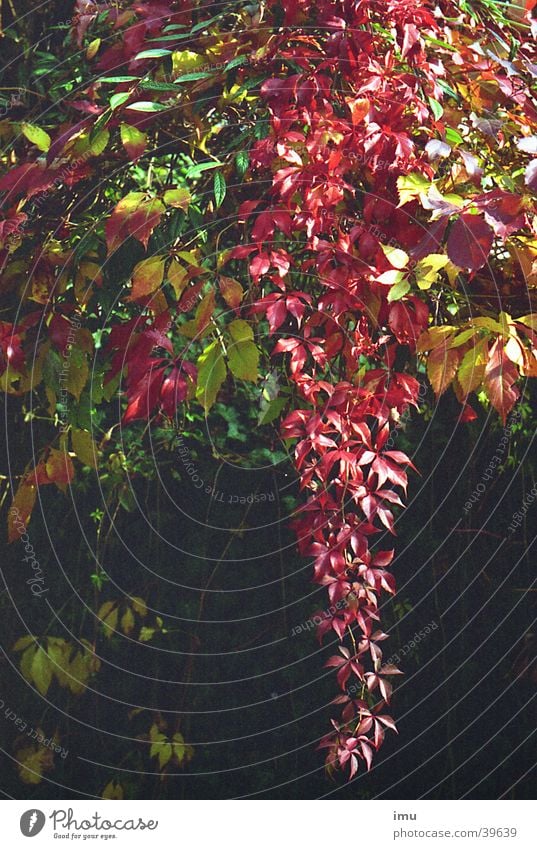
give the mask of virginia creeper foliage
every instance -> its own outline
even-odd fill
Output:
[[[272,398],[264,422],[281,418],[280,435],[292,451],[305,501],[293,521],[300,553],[314,562],[314,581],[327,589],[330,614],[323,616],[318,636],[334,638],[339,648],[327,661],[339,686],[332,731],[322,740],[330,772],[343,767],[352,778],[362,762],[368,768],[394,721],[387,711],[397,667],[383,661],[381,602],[397,588],[391,570],[395,515],[407,491],[411,459],[394,447],[398,422],[411,408],[418,409],[420,386],[427,380],[437,397],[451,387],[461,405],[461,420],[476,418],[475,404],[492,405],[504,422],[520,395],[520,381],[537,374],[537,317],[533,310],[537,255],[537,129],[534,0],[511,21],[487,4],[421,0],[288,0],[258,5],[167,2],[96,3],[78,0],[67,42],[74,58],[61,79],[62,99],[51,97],[34,121],[0,120],[4,148],[0,229],[2,296],[13,317],[0,323],[2,388],[16,402],[48,419],[37,459],[19,471],[8,532],[12,542],[29,521],[39,488],[53,482],[64,492],[83,466],[99,470],[114,449],[115,428],[180,421],[186,407],[201,404],[207,415],[227,383],[255,383],[276,368],[287,390]],[[71,366],[61,368],[68,349]]]

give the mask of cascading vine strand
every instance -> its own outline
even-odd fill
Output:
[[[380,642],[388,637],[379,627],[381,594],[395,592],[395,578],[388,569],[395,552],[375,546],[379,534],[395,534],[392,505],[403,507],[399,492],[406,493],[409,459],[403,452],[389,449],[390,430],[411,406],[417,407],[419,384],[415,377],[395,367],[409,362],[430,319],[427,305],[410,291],[405,274],[440,243],[444,229],[428,233],[413,219],[414,204],[406,205],[400,182],[408,173],[428,181],[434,177],[433,157],[415,144],[415,128],[440,106],[442,69],[426,52],[422,32],[441,38],[432,6],[414,1],[374,2],[284,0],[282,30],[273,40],[268,58],[298,71],[270,78],[260,88],[270,114],[270,135],[254,144],[249,157],[261,186],[271,181],[270,202],[247,200],[238,211],[244,221],[255,217],[248,244],[235,247],[229,259],[248,257],[253,291],[263,290],[250,312],[266,316],[272,336],[280,335],[271,356],[287,355],[289,375],[306,406],[288,413],[280,428],[283,439],[295,440],[295,465],[308,500],[293,523],[301,554],[314,559],[314,581],[327,588],[330,606],[318,627],[319,638],[334,630],[339,642],[339,654],[329,658],[327,666],[337,669],[341,715],[320,745],[327,750],[327,770],[348,767],[351,779],[363,760],[368,770],[388,728],[396,731],[393,719],[383,712],[393,693],[389,678],[401,671],[384,660]]]

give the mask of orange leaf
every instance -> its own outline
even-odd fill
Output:
[[[491,348],[488,361],[485,370],[484,385],[491,403],[495,409],[499,412],[504,425],[508,414],[514,405],[520,394],[517,388],[512,386],[519,377],[518,369],[508,358],[505,354],[503,340],[498,338]]]
[[[60,488],[71,482],[74,476],[74,469],[73,464],[67,452],[61,451],[57,449],[50,449],[45,465],[46,472],[48,477],[48,482],[57,484]]]
[[[129,157],[132,161],[136,161],[145,151],[147,143],[147,135],[133,126],[125,124],[121,124],[120,129],[120,134],[122,143]]]
[[[21,537],[25,532],[25,528],[28,524],[35,504],[37,490],[35,485],[31,483],[26,479],[23,479],[18,488],[8,514],[8,540],[10,543]]]
[[[427,359],[427,373],[432,387],[437,397],[441,395],[446,389],[453,379],[455,375],[462,356],[461,348],[452,348],[448,349],[445,345],[440,345],[431,351]]]
[[[236,280],[227,276],[221,275],[219,279],[219,286],[221,294],[228,306],[229,306],[233,309],[237,309],[241,303],[244,292],[240,283]]]
[[[368,113],[370,108],[370,104],[368,98],[358,98],[353,100],[349,100],[348,103],[351,112],[351,116],[353,125],[357,125],[365,118]]]
[[[159,223],[165,208],[161,200],[148,198],[144,192],[131,192],[119,201],[105,225],[105,231],[107,246],[109,254],[121,246],[128,237],[132,236],[142,243],[146,248],[152,232]]]

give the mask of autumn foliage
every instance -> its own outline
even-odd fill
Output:
[[[534,312],[537,251],[537,107],[531,91],[535,76],[533,0],[516,22],[482,4],[421,0],[287,0],[261,5],[124,1],[116,6],[78,0],[68,40],[78,65],[64,69],[63,98],[27,121],[1,120],[0,132],[6,151],[0,180],[2,296],[12,318],[0,322],[2,387],[11,401],[46,418],[38,455],[16,474],[8,538],[15,541],[30,518],[39,488],[52,483],[65,493],[83,466],[98,470],[116,448],[117,431],[139,424],[179,423],[185,407],[200,406],[208,414],[226,385],[256,384],[275,369],[286,388],[270,398],[262,425],[281,419],[279,434],[293,454],[304,502],[292,522],[301,554],[313,561],[313,581],[326,588],[329,615],[323,615],[318,637],[335,639],[339,648],[328,659],[339,688],[331,731],[323,740],[329,772],[341,767],[352,777],[362,762],[368,768],[394,721],[388,712],[397,668],[383,656],[382,599],[397,589],[391,569],[396,518],[416,467],[396,446],[399,421],[419,403],[420,386],[427,380],[437,397],[450,390],[460,402],[460,420],[471,421],[479,404],[490,405],[505,423],[526,379],[537,375],[537,316]],[[182,738],[169,742],[155,725],[152,743],[168,745],[180,764],[191,757]],[[91,666],[88,645],[74,661]]]

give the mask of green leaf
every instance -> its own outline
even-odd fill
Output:
[[[28,123],[22,123],[21,128],[22,132],[26,138],[40,150],[44,152],[48,151],[51,143],[51,139],[48,133],[36,126]]]
[[[452,341],[449,347],[453,348],[458,347],[464,344],[469,340],[477,336],[475,328],[473,327],[463,331],[455,336]]]
[[[139,101],[134,103],[130,104],[126,107],[131,110],[143,112],[155,112],[164,111],[168,109],[169,107],[157,102],[143,101]]]
[[[198,376],[196,390],[196,398],[203,406],[207,413],[213,405],[220,389],[226,377],[227,372],[222,352],[218,340],[208,345],[197,360]]]
[[[453,146],[464,143],[463,137],[454,129],[450,127],[446,127],[445,134],[445,141],[449,144]]]
[[[402,278],[391,287],[388,293],[387,298],[388,302],[391,302],[399,300],[410,291],[410,285],[407,278]]]
[[[90,432],[80,429],[73,429],[71,433],[72,443],[72,447],[78,459],[85,465],[95,469],[97,468],[97,462],[98,450]]]
[[[197,179],[204,171],[220,167],[222,167],[223,163],[219,161],[210,161],[212,162],[207,162],[196,164],[192,166],[187,170],[185,175],[186,179]]]
[[[98,78],[97,82],[106,83],[112,83],[116,84],[119,83],[135,81],[141,78],[137,76],[127,75],[119,75],[108,77]]]
[[[214,75],[210,72],[197,71],[178,76],[174,80],[174,84],[179,83],[199,80],[208,78]]]
[[[252,327],[245,320],[237,319],[232,321],[228,328],[231,338],[236,342],[240,342],[253,340],[254,336]]]
[[[263,408],[261,410],[258,417],[258,425],[264,425],[269,423],[277,418],[285,406],[289,399],[283,396],[280,396],[271,401]]]
[[[226,182],[224,177],[221,172],[216,172],[214,176],[214,194],[216,206],[217,210],[220,207],[224,200],[226,195]]]
[[[106,148],[110,138],[109,130],[105,128],[95,135],[94,137],[90,138],[90,142],[88,148],[88,153],[94,156],[99,156]]]
[[[442,105],[436,100],[430,97],[428,99],[435,120],[439,120],[442,116],[444,111]]]
[[[127,101],[130,98],[131,94],[130,92],[121,92],[112,95],[109,102],[110,108],[113,110],[117,108]]]
[[[221,20],[221,13],[207,20],[201,21],[192,27],[190,31],[190,35],[193,35],[201,30],[208,28],[212,24],[216,22]]]
[[[244,56],[239,56],[234,58],[228,62],[224,69],[225,73],[249,61],[249,56]]]
[[[448,83],[441,79],[437,79],[436,82],[443,91],[454,99],[459,103],[460,101],[459,95],[457,93]]]
[[[236,168],[238,175],[242,178],[246,172],[249,166],[249,155],[247,151],[239,151],[236,156],[235,159]]]
[[[257,381],[258,377],[259,352],[253,340],[253,330],[247,322],[238,318],[232,322],[228,329],[233,341],[228,350],[228,358],[230,370],[234,376],[240,379],[253,381]]]
[[[144,80],[140,82],[140,89],[144,91],[164,91],[169,92],[174,90],[174,83],[170,82],[161,82],[149,80]]]
[[[151,49],[145,50],[137,54],[134,58],[135,62],[137,60],[152,58],[161,58],[166,56],[171,55],[172,51],[167,49],[160,48]]]

